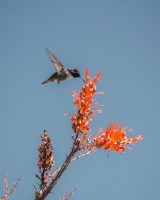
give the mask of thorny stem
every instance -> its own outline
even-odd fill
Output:
[[[95,149],[91,149],[93,150],[90,150],[84,153],[72,158],[71,161],[72,162],[80,159],[88,155],[89,155],[95,151]],[[61,165],[57,170],[51,173],[52,177],[53,177],[60,171],[61,167]],[[79,150],[81,149],[80,147]]]
[[[95,149],[91,149],[93,150],[90,150],[84,153],[77,156],[73,158],[72,158],[71,162],[78,160],[88,155],[89,155],[95,151]],[[79,150],[80,150],[80,149],[79,148]]]
[[[38,192],[35,193],[35,200],[44,200],[51,191],[55,186],[57,184],[63,173],[71,162],[73,157],[74,157],[75,153],[79,150],[79,143],[77,137],[78,139],[78,135],[77,135],[74,141],[73,146],[70,153],[69,154],[66,158],[65,162],[63,164],[57,174],[51,182],[45,191],[41,192],[43,193],[41,194]]]
[[[45,166],[46,159],[45,161],[44,159],[43,164],[42,166],[43,170],[41,174],[41,188],[44,184],[45,174],[46,171]],[[46,151],[45,149],[45,153],[44,157],[46,157]]]

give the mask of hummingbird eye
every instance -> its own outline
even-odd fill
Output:
[[[74,69],[75,74],[76,73],[78,73],[80,72],[76,69]]]

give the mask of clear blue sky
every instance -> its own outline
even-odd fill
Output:
[[[64,113],[74,113],[74,108],[71,93],[81,88],[82,84],[81,80],[69,80],[64,84],[52,84],[40,85],[53,72],[53,68],[44,49],[48,47],[53,51],[65,66],[76,66],[84,76],[86,67],[90,70],[93,77],[99,71],[103,71],[103,77],[97,88],[106,92],[103,96],[98,96],[98,100],[104,104],[103,111],[92,123],[92,131],[96,132],[100,127],[105,128],[110,122],[114,121],[134,130],[133,137],[143,133],[145,140],[133,146],[133,151],[129,150],[123,155],[112,153],[108,156],[107,152],[100,151],[89,157],[72,164],[63,176],[60,182],[48,199],[58,199],[72,188],[77,188],[76,192],[72,199],[80,200],[89,199],[95,200],[99,199],[120,200],[142,200],[159,199],[160,162],[159,149],[160,133],[159,129],[160,119],[160,25],[160,1],[156,0],[120,0],[96,0],[83,0],[79,1],[71,0],[65,1],[59,0],[37,1],[30,0],[26,1],[18,0],[11,1],[7,0],[0,0],[0,138],[0,190],[2,195],[4,175],[8,174],[11,184],[19,175],[22,180],[17,189],[16,193],[12,195],[11,200],[26,200],[34,198],[34,186],[37,181],[34,175],[37,171],[37,150],[39,142],[39,137],[45,127],[54,142],[55,156],[57,167],[62,163],[71,146],[71,129],[70,118],[64,117]]]

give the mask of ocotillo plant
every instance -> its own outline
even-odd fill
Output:
[[[17,178],[16,183],[15,181],[10,189],[9,184],[8,177],[7,175],[4,179],[5,186],[4,187],[4,195],[2,196],[0,196],[0,200],[9,200],[11,194],[16,191],[17,186],[20,180],[20,178]]]
[[[59,181],[62,175],[67,168],[71,162],[81,158],[101,149],[110,151],[114,151],[120,153],[125,153],[127,146],[139,141],[139,140],[143,140],[143,136],[139,136],[134,138],[128,138],[128,132],[124,128],[124,126],[118,126],[113,122],[109,124],[107,128],[103,130],[102,129],[98,130],[95,134],[91,136],[90,131],[91,130],[90,125],[92,121],[92,116],[96,114],[98,111],[96,108],[97,103],[94,98],[94,96],[97,92],[96,85],[100,79],[103,73],[100,73],[91,80],[90,79],[88,70],[86,70],[86,77],[85,84],[80,92],[73,92],[73,96],[74,102],[77,108],[75,114],[71,118],[71,123],[73,131],[72,137],[73,141],[73,144],[70,152],[67,156],[63,164],[55,171],[51,172],[52,167],[54,166],[53,151],[53,144],[45,129],[44,134],[41,138],[42,144],[40,144],[38,150],[39,154],[38,161],[38,166],[39,172],[36,176],[40,182],[35,192],[35,200],[44,200],[48,195],[54,188]],[[69,199],[73,192],[72,190],[68,195],[61,199]]]

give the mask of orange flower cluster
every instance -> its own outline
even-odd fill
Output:
[[[105,132],[101,133],[101,132],[98,133],[96,138],[95,138],[91,141],[91,145],[88,145],[88,149],[92,147],[100,148],[102,149],[106,149],[117,152],[122,153],[124,153],[127,145],[130,144],[137,142],[144,139],[143,136],[139,136],[134,138],[127,138],[127,132],[125,131],[123,126],[117,127],[115,123],[112,123]]]
[[[44,136],[41,136],[41,140],[43,143],[44,144],[40,144],[38,149],[39,153],[38,167],[41,171],[42,169],[46,171],[51,170],[52,166],[54,165],[53,156],[53,147],[51,139],[48,136],[46,130],[44,130]]]
[[[96,83],[98,82],[102,75],[102,73],[98,73],[98,75],[91,81],[90,82],[89,72],[90,71],[86,70],[86,82],[85,86],[82,87],[82,91],[79,93],[73,92],[74,101],[78,109],[77,115],[73,116],[72,119],[72,127],[75,133],[80,134],[85,134],[82,136],[84,136],[82,140],[85,140],[90,129],[88,125],[92,122],[91,118],[89,118],[93,115],[94,111],[95,110],[91,110],[91,105],[93,102],[93,97],[96,91]]]

